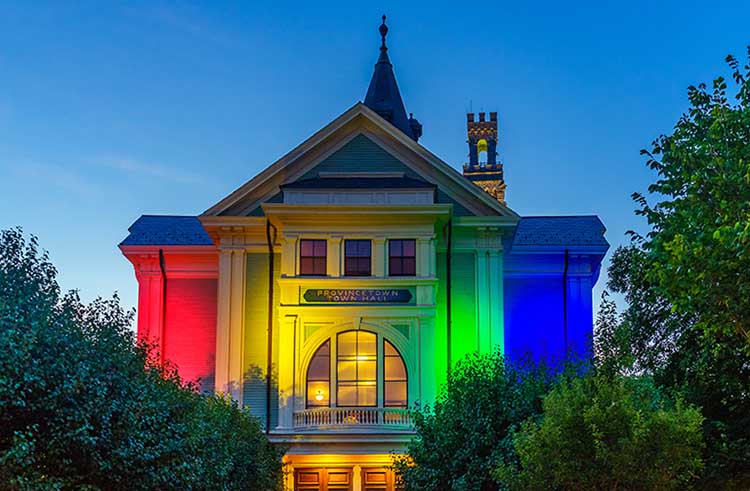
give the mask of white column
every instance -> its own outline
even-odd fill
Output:
[[[416,277],[426,277],[431,276],[431,263],[435,261],[431,256],[431,247],[430,243],[431,239],[425,238],[418,238],[416,241]]]
[[[489,267],[490,273],[489,277],[490,321],[490,339],[491,349],[498,345],[504,354],[504,286],[503,263],[503,254],[502,250],[493,250],[489,252]]]
[[[475,267],[476,275],[477,338],[477,348],[482,353],[488,353],[491,349],[490,334],[491,330],[490,319],[490,306],[491,300],[488,273],[488,258],[489,252],[485,249],[479,249],[476,253]]]
[[[245,277],[245,249],[224,248],[219,250],[216,350],[215,391],[230,394],[234,400],[241,401],[243,371],[242,360],[243,352]]]
[[[229,374],[229,344],[230,314],[229,303],[231,287],[231,274],[232,254],[232,250],[219,250],[218,276],[217,293],[217,319],[216,342],[215,371],[215,391],[224,393],[228,392]]]

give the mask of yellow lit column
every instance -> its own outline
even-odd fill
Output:
[[[341,258],[342,236],[332,236],[327,239],[327,274],[332,277],[338,277],[342,275],[342,263]]]
[[[297,350],[296,332],[297,320],[297,315],[286,315],[281,319],[279,338],[285,341],[279,350],[279,368],[278,372],[279,382],[279,428],[290,429],[293,427],[293,416],[297,401],[300,396],[297,392],[295,384],[295,357]]]
[[[282,277],[291,277],[296,275],[298,270],[297,263],[297,245],[298,237],[295,235],[285,235],[282,241],[281,272]]]

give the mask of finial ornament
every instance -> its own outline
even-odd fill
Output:
[[[381,49],[385,49],[386,48],[386,44],[385,39],[388,32],[388,28],[385,22],[386,20],[386,15],[382,15],[382,23],[380,27],[379,26],[379,31],[381,35],[382,40]]]

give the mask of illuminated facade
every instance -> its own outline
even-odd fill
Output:
[[[559,356],[568,351],[586,353],[592,331],[592,289],[608,247],[601,222],[594,216],[560,217],[521,217],[505,204],[502,168],[495,158],[497,135],[496,115],[491,112],[489,133],[470,143],[470,166],[465,177],[418,143],[423,127],[405,111],[385,45],[386,24],[381,25],[381,52],[364,103],[357,104],[198,217],[141,216],[119,247],[134,266],[139,287],[138,336],[160,347],[161,356],[175,363],[184,379],[197,380],[204,390],[226,392],[260,418],[273,441],[289,444],[289,489],[367,490],[394,489],[393,476],[386,467],[412,436],[408,408],[433,401],[450,365],[468,352],[501,349],[510,357],[529,352],[538,357]],[[501,193],[486,193],[469,173],[479,173],[485,181],[499,181]],[[486,150],[488,161],[483,165],[477,158]]]

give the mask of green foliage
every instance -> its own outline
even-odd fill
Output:
[[[747,275],[750,270],[750,217],[750,66],[741,67],[737,60],[730,56],[726,58],[733,71],[732,77],[736,86],[735,103],[730,102],[727,92],[727,82],[721,77],[716,79],[710,92],[704,84],[689,87],[690,110],[679,120],[672,135],[663,135],[654,141],[652,151],[642,151],[649,157],[648,164],[660,176],[648,191],[664,199],[652,207],[644,197],[636,193],[634,198],[641,208],[636,212],[647,218],[651,231],[644,240],[643,247],[650,259],[646,275],[675,311],[694,316],[696,325],[710,337],[742,336],[750,355],[750,282]]]
[[[544,400],[544,411],[540,421],[528,420],[515,435],[514,441],[521,463],[520,472],[511,466],[500,466],[495,477],[511,483],[511,489],[600,490],[684,489],[702,465],[700,457],[702,442],[701,427],[702,417],[697,409],[684,405],[679,399],[674,403],[662,397],[654,385],[647,379],[591,375],[565,380],[558,384]]]
[[[280,451],[267,441],[257,420],[236,407],[231,401],[215,396],[201,396],[191,387],[185,387],[173,369],[149,363],[148,349],[136,346],[130,328],[134,314],[122,310],[116,297],[83,305],[75,291],[62,295],[56,280],[56,272],[45,254],[40,254],[34,237],[27,244],[19,230],[0,231],[0,479],[3,489],[131,489],[279,489],[283,476]]]
[[[597,351],[599,368],[607,372],[651,374],[659,387],[682,394],[686,401],[700,407],[705,420],[703,426],[706,445],[704,455],[705,467],[701,486],[707,489],[739,489],[750,487],[750,398],[747,391],[750,386],[750,368],[743,338],[735,335],[719,336],[708,336],[696,326],[692,315],[685,315],[671,307],[658,288],[645,277],[644,273],[649,256],[641,247],[633,245],[615,251],[609,273],[609,288],[624,295],[628,305],[622,314],[597,323]]]
[[[409,445],[407,451],[409,457],[395,460],[395,467],[403,482],[406,490],[494,490],[500,488],[490,474],[499,464],[516,461],[512,438],[512,430],[530,416],[540,412],[542,398],[549,388],[551,379],[546,370],[540,367],[516,367],[507,363],[499,351],[491,355],[470,354],[456,364],[433,407],[427,407],[413,415],[417,436]]]
[[[703,85],[689,88],[691,107],[678,123],[673,134],[656,139],[648,164],[659,173],[659,180],[648,190],[661,195],[664,200],[651,208],[640,194],[633,195],[652,228],[645,238],[635,235],[632,245],[618,249],[613,255],[608,286],[613,291],[624,294],[628,306],[620,316],[612,312],[600,317],[596,332],[597,362],[601,370],[610,373],[643,373],[652,375],[655,383],[666,390],[681,393],[686,401],[701,408],[706,446],[704,453],[705,468],[699,486],[706,489],[750,489],[750,342],[747,336],[747,327],[750,320],[748,229],[750,225],[750,85],[747,65],[743,75],[736,60],[728,57],[737,89],[736,104],[730,104],[726,95],[727,83],[721,78],[715,80],[711,94]]]

